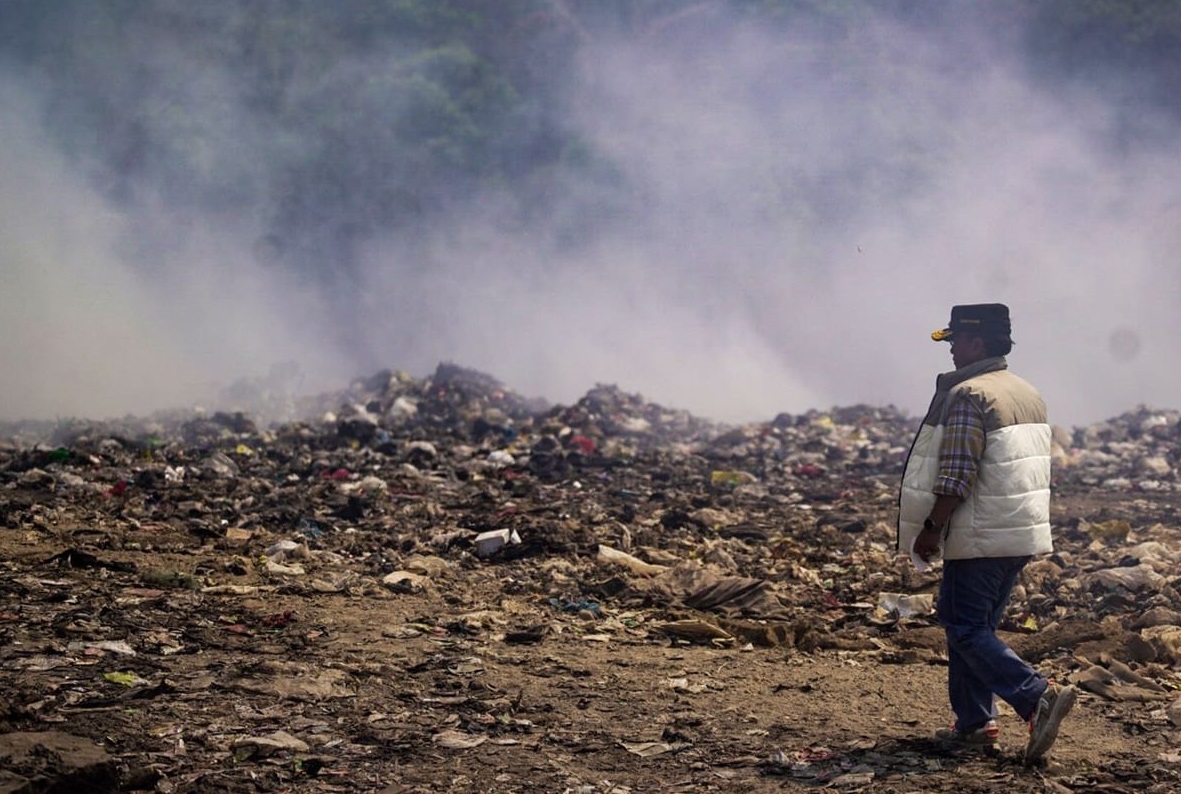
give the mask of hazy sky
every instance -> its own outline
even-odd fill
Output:
[[[707,417],[740,421],[858,402],[896,405],[921,414],[937,373],[951,367],[948,346],[928,340],[956,303],[1005,301],[1012,309],[1016,346],[1009,364],[1044,390],[1054,421],[1069,426],[1104,419],[1141,404],[1178,407],[1181,266],[1181,135],[1161,135],[1162,143],[1115,147],[1117,115],[1103,98],[1088,91],[1035,88],[1004,49],[965,27],[917,32],[880,19],[835,42],[802,28],[787,36],[712,18],[684,21],[627,41],[589,40],[581,53],[582,87],[569,120],[628,180],[627,217],[572,243],[550,226],[506,226],[494,195],[438,227],[425,248],[375,236],[360,250],[359,290],[353,302],[320,294],[257,254],[279,175],[268,167],[301,145],[302,130],[259,130],[233,101],[232,81],[215,58],[196,62],[155,49],[133,55],[147,68],[184,75],[182,102],[209,103],[201,161],[240,172],[252,211],[231,213],[172,206],[145,184],[135,205],[108,201],[84,150],[61,151],[41,123],[53,95],[23,72],[0,72],[0,335],[0,417],[109,416],[207,400],[213,387],[297,359],[311,388],[333,389],[384,366],[426,375],[442,359],[485,370],[524,394],[570,403],[601,381]],[[587,207],[598,187],[569,179],[553,183],[553,220]],[[357,71],[358,63],[341,63],[310,79],[310,91]],[[369,74],[397,56],[370,53],[363,66]],[[362,328],[363,341],[339,333],[340,328]],[[145,258],[163,262],[143,278]]]

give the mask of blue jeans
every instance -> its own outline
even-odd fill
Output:
[[[973,731],[997,716],[994,695],[1009,703],[1022,719],[1028,720],[1047,686],[1046,680],[1011,650],[995,633],[1019,574],[1031,557],[1016,557],[945,560],[937,608],[937,616],[946,633],[948,649],[948,692],[958,731]]]

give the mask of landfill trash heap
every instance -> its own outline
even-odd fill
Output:
[[[297,409],[304,419],[263,428],[242,411],[176,412],[105,422],[10,423],[0,427],[0,525],[7,528],[85,526],[130,529],[166,525],[206,541],[225,541],[228,528],[250,539],[240,551],[263,551],[274,541],[300,542],[312,550],[337,551],[347,537],[348,561],[374,575],[390,573],[407,553],[424,552],[507,562],[533,556],[595,557],[602,545],[671,569],[691,560],[704,571],[759,580],[775,591],[780,614],[815,614],[815,594],[798,599],[794,586],[819,587],[834,604],[873,601],[884,579],[897,580],[893,528],[897,483],[918,420],[892,407],[850,406],[739,425],[714,422],[645,401],[614,386],[598,385],[569,407],[523,397],[490,375],[445,362],[425,379],[387,370],[354,382],[345,391],[303,399]],[[1106,422],[1072,430],[1054,427],[1054,493],[1128,492],[1160,497],[1177,491],[1179,412],[1140,408]],[[1081,516],[1060,516],[1059,537],[1127,543],[1138,535],[1127,520],[1104,524]],[[502,529],[512,541],[478,556],[477,536]],[[1014,608],[1050,617],[1065,592]]]
[[[46,715],[64,701],[27,677],[73,655],[168,658],[193,642],[221,609],[209,601],[268,593],[284,596],[339,594],[388,598],[480,586],[529,603],[529,613],[486,618],[506,643],[538,643],[559,630],[639,635],[655,642],[738,648],[772,647],[803,654],[829,649],[869,654],[896,663],[930,663],[944,654],[932,610],[939,572],[918,573],[895,553],[897,481],[919,420],[892,407],[848,406],[737,425],[709,421],[602,384],[568,407],[525,398],[486,373],[443,363],[425,379],[384,370],[341,391],[298,400],[295,420],[264,426],[243,411],[178,411],[105,422],[74,420],[0,425],[0,532],[15,545],[36,542],[54,548],[52,558],[4,560],[2,612],[26,617],[0,623],[0,673],[12,713]],[[1166,671],[1181,663],[1181,595],[1178,591],[1178,411],[1142,407],[1107,421],[1071,430],[1054,427],[1054,554],[1029,564],[1003,621],[1019,652],[1107,699],[1164,699]],[[144,608],[135,628],[104,625],[114,613],[98,608],[64,617],[60,577],[96,571],[94,599]],[[157,696],[144,673],[111,668],[108,680]],[[231,625],[276,631],[297,618],[290,610]],[[412,629],[453,633],[454,622],[420,616]],[[47,640],[49,627],[69,624],[72,640]]]

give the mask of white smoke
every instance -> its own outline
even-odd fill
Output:
[[[49,93],[11,75],[0,88],[2,280],[0,416],[108,415],[205,400],[213,387],[292,358],[320,388],[383,365],[425,375],[441,359],[484,369],[525,393],[568,402],[602,381],[705,416],[740,421],[858,401],[922,410],[937,372],[951,367],[947,347],[928,341],[956,303],[1005,301],[1012,311],[1016,347],[1010,365],[1043,389],[1059,424],[1090,423],[1143,403],[1175,406],[1181,369],[1176,346],[1181,151],[1176,143],[1116,147],[1118,116],[1097,92],[1054,90],[1031,82],[1004,43],[971,26],[915,29],[887,19],[869,19],[843,37],[801,26],[774,30],[732,20],[707,3],[706,11],[641,35],[584,40],[582,81],[567,123],[619,179],[579,182],[574,171],[546,182],[552,211],[542,222],[520,223],[505,196],[487,195],[434,229],[426,246],[377,231],[359,251],[353,293],[329,293],[259,253],[287,165],[314,143],[307,128],[261,129],[219,59],[173,55],[166,45],[132,55],[157,79],[158,104],[181,103],[200,124],[198,151],[174,151],[147,167],[171,189],[135,182],[135,201],[113,203],[91,177],[94,151],[63,150],[41,125]],[[399,56],[373,52],[306,73],[293,92],[345,91]],[[233,195],[221,211],[207,195],[177,203],[186,175],[210,174]],[[147,134],[168,140],[168,118],[153,120]]]

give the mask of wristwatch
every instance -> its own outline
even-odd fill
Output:
[[[927,533],[937,533],[940,531],[940,527],[933,522],[929,517],[924,520],[922,532]]]

